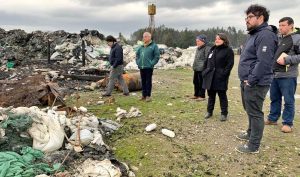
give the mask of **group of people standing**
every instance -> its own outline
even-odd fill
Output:
[[[281,116],[282,96],[284,100],[284,107],[282,115],[283,123],[281,131],[287,133],[292,132],[295,112],[295,94],[297,85],[298,65],[300,62],[300,31],[295,31],[293,18],[289,17],[285,17],[279,20],[279,35],[276,27],[268,25],[269,15],[269,11],[263,6],[257,4],[249,6],[245,12],[246,16],[245,20],[248,33],[248,37],[241,52],[238,68],[238,74],[240,81],[241,95],[242,103],[248,117],[248,130],[236,136],[239,140],[245,140],[247,143],[236,148],[237,151],[243,153],[258,153],[261,140],[263,135],[264,125],[277,125],[278,118]],[[194,95],[192,99],[201,101],[205,100],[205,92],[207,89],[208,97],[207,110],[204,118],[209,120],[213,115],[216,95],[219,96],[221,110],[220,121],[226,121],[228,118],[228,100],[227,95],[229,76],[234,64],[234,53],[230,46],[228,38],[224,33],[218,33],[215,38],[214,45],[209,48],[207,38],[203,33],[195,38],[197,47],[195,58],[193,64],[194,75],[193,79],[194,89]],[[140,71],[142,83],[142,94],[141,101],[151,101],[152,79],[154,65],[158,62],[160,55],[158,47],[151,39],[151,35],[148,31],[143,34],[143,45],[139,47],[136,53],[136,63]],[[128,95],[129,91],[122,77],[123,71],[123,50],[112,36],[108,36],[106,40],[111,49],[110,58],[111,69],[109,83],[106,91],[102,96],[110,96],[116,79],[123,86],[123,95]],[[264,101],[269,88],[271,101],[270,112],[266,120],[264,120],[264,114],[262,110]]]
[[[234,64],[234,54],[233,50],[229,47],[229,41],[227,37],[224,33],[220,33],[216,35],[215,40],[214,46],[212,47],[207,46],[206,36],[202,34],[202,35],[197,36],[196,40],[197,48],[195,58],[193,65],[194,75],[193,79],[194,87],[194,97],[191,98],[201,101],[205,99],[205,90],[207,90],[208,96],[207,112],[205,116],[206,119],[212,117],[216,98],[217,93],[220,101],[221,111],[220,121],[227,121],[228,109],[228,101],[227,96],[228,82],[231,70]]]
[[[277,125],[277,122],[281,115],[282,96],[284,100],[284,106],[282,116],[283,121],[281,131],[285,133],[292,133],[295,110],[295,94],[297,85],[298,65],[300,62],[300,31],[295,30],[293,18],[289,17],[284,17],[279,20],[279,34],[276,27],[268,24],[269,16],[269,11],[263,6],[257,4],[249,6],[245,12],[246,16],[245,19],[248,33],[248,37],[242,50],[238,68],[238,75],[240,80],[241,96],[243,106],[248,116],[248,129],[240,134],[235,136],[240,140],[248,141],[245,145],[240,146],[235,149],[242,153],[258,153],[265,125]],[[212,117],[215,101],[216,94],[218,94],[220,102],[221,110],[220,121],[226,121],[228,113],[228,102],[226,92],[228,88],[228,81],[230,73],[234,63],[234,55],[232,50],[229,46],[229,42],[225,34],[220,33],[216,35],[214,46],[211,48],[206,45],[207,41],[205,35],[200,35],[196,37],[197,49],[193,66],[194,74],[194,97],[191,99],[204,100],[206,88],[208,96],[207,112],[205,116],[206,119]],[[270,107],[270,112],[266,120],[264,120],[263,105],[266,95],[269,90],[271,102]]]
[[[136,52],[136,63],[140,71],[141,80],[142,84],[142,97],[139,99],[142,101],[150,102],[151,100],[152,82],[152,78],[154,66],[158,63],[160,57],[160,53],[157,45],[153,40],[152,42],[151,33],[145,32],[143,35],[143,45],[138,48]],[[113,36],[110,35],[106,37],[107,45],[111,47],[109,59],[109,62],[111,66],[109,77],[109,81],[105,93],[102,94],[104,97],[111,96],[111,94],[117,81],[123,89],[123,95],[128,96],[129,94],[128,86],[126,84],[122,76],[124,72],[123,61],[123,48],[119,45],[117,41]]]

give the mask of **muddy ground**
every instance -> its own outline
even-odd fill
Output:
[[[57,84],[58,91],[61,96],[69,95],[79,90],[84,90],[84,86],[91,84],[91,81],[83,80],[69,79],[64,75],[71,75],[100,76],[105,76],[106,71],[95,73],[93,69],[89,69],[90,74],[86,74],[87,70],[78,66],[71,64],[60,64],[56,61],[52,61],[49,65],[46,60],[33,60],[26,63],[25,62],[8,71],[0,72],[0,106],[4,107],[13,106],[15,107],[24,106],[28,107],[33,106],[45,106],[45,104],[39,101],[45,89],[45,85],[47,85],[50,80],[55,84]],[[54,78],[48,74],[50,72],[57,72],[58,77]],[[49,79],[45,79],[47,74],[47,78]]]

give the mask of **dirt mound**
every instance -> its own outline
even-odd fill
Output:
[[[0,95],[0,106],[3,107],[13,106],[15,107],[26,106],[26,107],[42,105],[48,105],[52,104],[56,97],[58,97],[57,102],[62,102],[62,100],[59,95],[60,95],[58,88],[59,88],[57,84],[52,83],[48,84],[45,81],[45,77],[42,75],[36,75],[34,76],[30,76],[18,81],[2,81]]]

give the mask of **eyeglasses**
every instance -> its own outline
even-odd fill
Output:
[[[249,20],[254,17],[258,17],[255,15],[250,15],[246,17],[245,20],[245,21]]]

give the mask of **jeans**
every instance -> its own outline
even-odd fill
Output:
[[[295,77],[291,78],[274,78],[271,85],[270,90],[270,97],[271,101],[270,108],[270,114],[268,115],[268,119],[273,122],[277,121],[281,115],[282,100],[282,96],[284,99],[284,107],[282,115],[283,122],[283,125],[286,125],[293,126],[293,122],[295,113],[295,100],[294,96],[296,91],[297,83],[297,79],[298,78]]]
[[[193,83],[194,85],[194,96],[199,97],[205,98],[205,89],[202,88],[203,79],[202,75],[202,71],[194,71]]]
[[[153,67],[152,69],[148,68],[146,69],[140,69],[140,72],[142,84],[142,96],[145,97],[151,97],[152,83]]]
[[[260,147],[260,143],[263,135],[264,125],[264,114],[262,110],[263,106],[263,103],[270,86],[262,86],[256,85],[251,87],[242,82],[241,85],[241,93],[242,101],[245,111],[247,112],[248,118],[249,123],[247,132],[250,138],[248,143],[248,147],[252,150],[256,150]]]
[[[126,94],[130,93],[129,92],[128,88],[124,80],[122,75],[124,70],[124,69],[123,65],[119,65],[115,68],[112,68],[110,72],[109,78],[109,82],[107,87],[106,92],[105,94],[110,95],[115,86],[115,84],[116,80],[117,80],[123,89],[123,93]]]
[[[220,100],[221,114],[227,116],[228,114],[228,104],[227,93],[226,95],[227,90],[207,90],[209,98],[208,99],[207,112],[209,113],[213,113],[216,97],[217,92]]]

